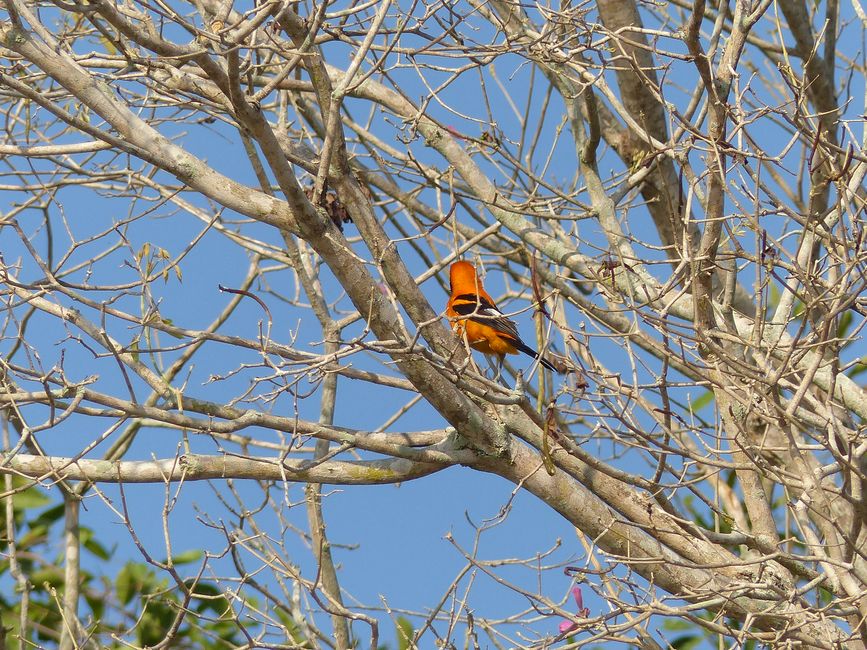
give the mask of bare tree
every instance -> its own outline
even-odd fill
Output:
[[[5,420],[5,570],[16,594],[5,601],[6,643],[80,647],[377,647],[388,613],[346,599],[326,532],[322,484],[358,486],[409,481],[451,467],[500,476],[576,527],[584,556],[567,570],[587,596],[594,591],[607,606],[590,610],[508,581],[462,545],[466,567],[442,598],[399,622],[404,647],[575,647],[607,641],[663,648],[662,621],[677,621],[728,646],[751,642],[821,649],[867,645],[867,478],[862,328],[865,322],[865,36],[867,13],[858,0],[641,3],[625,0],[549,5],[509,1],[303,3],[299,2],[6,0],[2,26],[3,189],[7,191],[0,227],[3,302],[2,401]],[[563,373],[554,375],[526,357],[495,378],[442,319],[448,266],[460,257],[476,263],[503,310]],[[165,484],[165,560],[152,555],[129,524],[129,542],[143,558],[101,593],[80,569],[82,499],[94,496],[129,523],[127,497],[140,483]],[[180,492],[208,479],[227,515],[200,515],[201,525],[224,532],[225,547],[189,567],[171,553],[170,513]],[[64,497],[55,519],[65,552],[57,592],[45,591],[23,499],[53,487]],[[497,620],[479,619],[457,591],[465,574],[485,572],[528,599],[528,607]],[[294,565],[284,545],[291,483],[304,483],[313,572]],[[374,431],[335,417],[341,402],[399,404]],[[212,580],[217,562],[231,562],[233,576]],[[424,407],[436,412],[440,428],[425,428]],[[569,617],[558,637],[550,617]]]

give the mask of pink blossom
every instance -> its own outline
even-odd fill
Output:
[[[584,607],[583,602],[583,596],[579,587],[574,587],[571,592],[576,602],[578,610],[576,613],[576,617],[585,618],[589,616],[589,609]],[[559,630],[560,634],[565,634],[578,630],[579,624],[570,620],[563,620],[559,625]]]

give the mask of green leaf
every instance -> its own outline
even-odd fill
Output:
[[[406,650],[409,648],[409,644],[413,636],[414,630],[412,623],[407,619],[405,617],[399,616],[396,621],[396,634],[398,642],[398,650]]]
[[[82,528],[80,531],[80,539],[83,547],[96,557],[106,561],[110,559],[113,553],[101,544],[95,537],[94,531],[88,528]]]
[[[115,583],[115,588],[118,599],[124,605],[128,604],[131,600],[134,592],[133,583],[133,577],[127,567],[124,567],[118,574]]]
[[[64,505],[60,503],[55,506],[49,508],[44,511],[33,520],[30,525],[32,529],[39,527],[47,528],[61,520],[64,515]]]
[[[853,320],[853,315],[851,311],[845,311],[841,317],[837,329],[837,337],[842,339],[846,337],[846,335],[852,324]]]
[[[676,638],[669,644],[678,650],[690,650],[698,646],[702,641],[702,637],[698,635],[687,635]]]
[[[31,526],[30,530],[22,535],[19,535],[17,547],[22,550],[30,548],[38,544],[43,543],[46,539],[49,528],[44,525],[38,525],[34,526]]]
[[[194,563],[200,561],[203,556],[203,551],[199,549],[192,549],[172,556],[172,561],[174,565],[180,565]],[[167,561],[163,562],[167,564]]]
[[[661,627],[666,630],[669,631],[690,630],[696,628],[693,623],[680,619],[663,619]]]
[[[286,631],[288,632],[293,642],[297,645],[307,647],[312,647],[312,645],[307,644],[307,639],[301,631],[300,627],[290,615],[282,610],[275,611],[275,613]]]
[[[194,598],[198,600],[195,610],[200,613],[210,610],[218,616],[222,617],[229,616],[232,610],[230,602],[223,596],[223,592],[211,583],[198,582],[193,591]],[[188,588],[193,589],[193,581],[191,580],[186,582]]]
[[[119,572],[115,582],[118,598],[122,604],[129,604],[135,596],[150,593],[153,582],[153,574],[145,565],[132,562],[128,562]]]
[[[150,243],[146,241],[135,255],[135,259],[139,263],[150,255]]]
[[[83,590],[82,594],[90,609],[94,619],[100,621],[104,617],[106,601],[101,595],[95,595],[91,590]]]
[[[690,406],[691,413],[695,413],[699,411],[703,408],[711,404],[715,399],[714,391],[705,391],[702,395],[691,401]]]
[[[161,318],[162,322],[167,325],[170,326],[174,326],[174,324],[172,320],[167,318]],[[176,333],[171,333],[171,332],[168,334],[174,338],[181,340],[185,338],[184,336]]]
[[[12,498],[15,511],[44,507],[52,501],[43,490],[34,487],[16,494]],[[13,481],[13,487],[20,487],[21,481]]]
[[[47,583],[49,587],[60,588],[64,585],[64,578],[63,573],[59,567],[48,567],[36,571],[30,574],[29,579],[33,584],[41,586]]]
[[[866,372],[867,372],[867,356],[863,357],[850,368],[846,373],[849,378],[853,378]]]
[[[110,55],[117,55],[118,53],[117,49],[113,43],[109,39],[103,35],[98,36],[98,40],[103,46]]]

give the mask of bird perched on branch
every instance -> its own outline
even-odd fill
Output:
[[[450,295],[446,309],[446,313],[454,330],[460,335],[465,336],[470,347],[483,353],[497,355],[501,364],[505,355],[521,352],[538,359],[542,365],[552,371],[556,371],[555,367],[532,348],[525,344],[521,339],[515,323],[504,315],[496,306],[493,300],[483,287],[472,264],[465,261],[457,261],[450,266]]]

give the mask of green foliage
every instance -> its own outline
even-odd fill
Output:
[[[671,647],[680,650],[691,650],[697,647],[701,644],[702,640],[701,636],[694,634],[680,636],[674,639],[670,643]]]
[[[79,535],[83,548],[99,559],[107,561],[113,556],[114,549],[110,550],[101,544],[91,529],[87,528],[80,529]]]
[[[837,337],[843,339],[847,337],[849,330],[852,326],[854,321],[853,313],[850,311],[845,311],[840,317],[837,329]]]
[[[396,621],[396,635],[398,643],[398,650],[407,650],[409,647],[409,642],[411,641],[414,631],[412,623],[404,617],[398,617]]]
[[[673,638],[669,643],[671,647],[680,650],[691,650],[699,646],[704,641],[710,638],[709,634],[700,630],[700,629],[686,621],[667,619],[662,622],[662,628],[669,632],[688,632]]]
[[[714,402],[715,398],[714,392],[708,390],[695,399],[691,401],[690,406],[691,413],[696,413],[705,407],[710,405]]]
[[[867,356],[863,357],[850,368],[846,373],[850,378],[854,378],[862,374],[867,371]]]
[[[146,566],[140,563],[135,563],[129,562],[122,568],[117,577],[115,587],[116,594],[121,604],[128,605],[137,594],[143,593],[144,588],[148,581],[149,572]]]
[[[96,576],[85,570],[79,572],[79,589],[82,599],[78,618],[89,625],[86,632],[100,647],[115,648],[128,647],[128,643],[140,646],[151,646],[163,641],[175,624],[179,611],[187,611],[172,639],[171,647],[208,650],[226,649],[243,645],[244,640],[230,602],[216,584],[188,579],[180,586],[166,574],[141,561],[127,561],[114,577]],[[57,642],[64,624],[60,609],[65,587],[64,556],[58,549],[58,540],[62,538],[64,505],[53,501],[40,487],[27,487],[24,481],[16,478],[12,483],[15,488],[26,488],[12,496],[15,531],[15,555],[19,573],[27,583],[27,628],[23,633],[30,643],[51,645]],[[20,582],[10,575],[12,569],[5,541],[8,537],[5,517],[0,517],[0,529],[4,541],[0,578],[16,588],[0,593],[0,624],[7,630],[6,639],[16,646],[21,635],[20,620],[23,599]],[[98,532],[81,525],[78,536],[83,550],[107,565],[115,559],[115,547],[109,548],[100,541]],[[204,556],[200,549],[193,549],[174,556],[171,563],[175,568],[200,562]],[[300,644],[305,640],[293,623],[293,642]],[[118,643],[107,643],[112,636],[125,640]]]
[[[199,549],[190,549],[190,550],[180,553],[172,557],[172,564],[176,566],[200,562],[204,556],[204,552]],[[167,559],[162,563],[167,564]]]
[[[287,611],[281,610],[276,610],[277,617],[284,629],[288,631],[293,642],[300,648],[314,648],[313,644],[310,643],[302,632],[300,627]]]
[[[216,586],[207,582],[186,581],[182,590],[165,578],[159,576],[154,569],[142,563],[129,561],[118,574],[115,586],[115,592],[119,601],[133,611],[139,612],[139,617],[133,629],[138,645],[149,646],[162,642],[173,625],[178,613],[183,606],[188,612],[181,627],[175,632],[173,647],[184,648],[218,648],[233,647],[242,643],[238,625],[232,616],[232,608],[230,603]],[[175,565],[193,562],[195,556],[201,557],[201,551],[192,551],[172,559]],[[188,594],[189,603],[184,600],[185,590]]]
[[[63,589],[64,571],[53,562],[44,559],[49,545],[51,529],[61,521],[63,514],[63,504],[56,505],[39,487],[25,487],[32,482],[14,476],[12,483],[13,489],[20,490],[11,496],[13,511],[15,550],[18,572],[26,581],[29,593],[28,618],[32,638],[42,641],[49,641],[55,638],[62,625],[56,597],[52,590]],[[15,638],[19,634],[21,595],[20,582],[10,575],[12,570],[7,541],[10,537],[6,517],[0,517],[0,531],[2,538],[0,569],[0,579],[16,585],[12,593],[0,593],[0,623],[7,631],[7,639]]]

